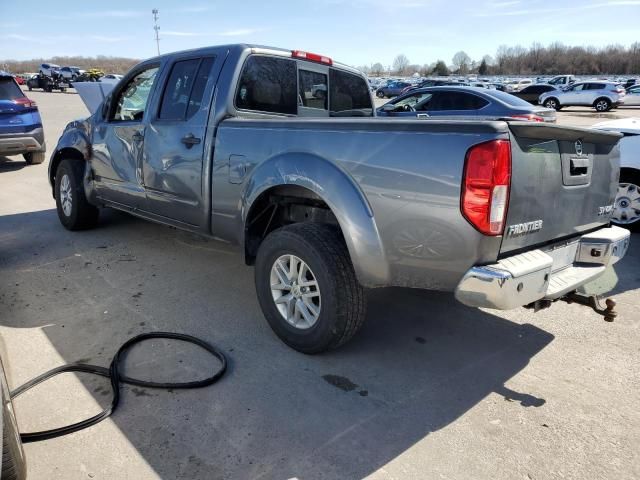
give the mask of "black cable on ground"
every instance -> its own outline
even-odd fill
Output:
[[[48,430],[19,434],[23,443],[35,442],[54,438],[72,433],[89,427],[96,424],[110,416],[118,407],[120,396],[119,386],[122,383],[151,388],[177,389],[200,388],[213,384],[223,376],[227,367],[227,360],[222,351],[200,339],[189,335],[169,332],[152,332],[138,335],[126,341],[118,350],[113,358],[109,368],[84,364],[71,364],[58,367],[42,374],[12,391],[10,395],[14,398],[37,385],[61,373],[74,372],[80,372],[103,376],[110,379],[113,396],[110,406],[97,415],[73,424]],[[187,382],[169,383],[146,381],[128,377],[120,374],[119,368],[122,355],[134,345],[148,339],[171,339],[183,341],[197,345],[207,351],[219,360],[220,365],[214,374],[202,380]]]

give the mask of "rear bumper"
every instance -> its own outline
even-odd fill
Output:
[[[455,290],[455,296],[458,301],[468,306],[506,310],[529,304],[539,300],[555,300],[602,275],[608,266],[614,264],[626,254],[630,240],[629,230],[613,226],[604,228],[568,242],[543,249],[537,249],[503,259],[494,264],[471,268],[464,276]]]
[[[44,134],[43,128],[36,128],[36,129],[23,133],[0,134],[0,155],[16,155],[31,152],[45,151]]]

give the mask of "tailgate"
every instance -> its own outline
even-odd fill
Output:
[[[548,243],[554,240],[569,237],[608,224],[613,208],[619,176],[619,151],[617,143],[621,135],[595,131],[587,129],[527,123],[509,123],[511,132],[512,174],[508,211],[501,249],[501,254]]]

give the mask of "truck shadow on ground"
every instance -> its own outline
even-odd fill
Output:
[[[546,401],[534,392],[516,392],[504,386],[553,340],[552,334],[531,325],[512,322],[495,315],[457,304],[451,295],[391,288],[370,292],[368,319],[363,330],[344,348],[318,356],[304,356],[283,345],[269,329],[259,309],[253,286],[253,273],[231,247],[114,212],[104,213],[99,229],[71,234],[59,226],[54,210],[0,217],[0,272],[4,280],[0,296],[0,325],[17,328],[41,327],[57,352],[68,362],[80,361],[106,365],[119,345],[134,334],[156,330],[175,331],[196,335],[226,350],[231,360],[231,369],[219,384],[201,390],[169,391],[123,387],[123,403],[112,419],[144,460],[163,478],[362,478],[380,469],[432,433],[451,424],[493,392],[526,408],[543,406]],[[185,346],[159,344],[136,347],[127,358],[126,373],[138,377],[171,379],[204,376],[210,359]],[[103,406],[110,400],[104,379],[81,378],[84,385]],[[45,359],[36,374],[52,367]],[[52,425],[33,425],[23,418],[30,430]],[[34,355],[25,344],[24,355]],[[9,358],[11,364],[20,362],[20,358]]]

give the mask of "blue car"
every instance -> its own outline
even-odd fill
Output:
[[[377,98],[389,98],[394,97],[401,94],[403,90],[407,87],[411,86],[410,83],[398,81],[394,81],[389,83],[386,85],[377,89],[376,94]]]
[[[46,149],[42,121],[36,103],[25,96],[23,92],[11,74],[0,71],[0,156],[22,155],[28,165],[39,164],[44,161]]]
[[[525,121],[546,122],[556,122],[556,114],[553,109],[532,105],[527,102],[508,93],[486,88],[451,86],[441,86],[417,89],[400,96],[382,106],[377,109],[377,116],[384,116],[400,118],[416,118],[463,116],[479,119],[508,118]]]

